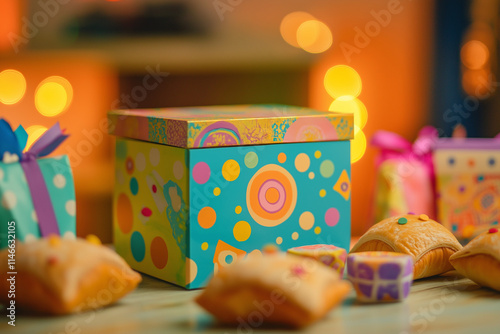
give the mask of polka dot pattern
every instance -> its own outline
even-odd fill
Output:
[[[304,172],[308,170],[310,166],[310,159],[308,155],[304,153],[301,153],[297,155],[295,159],[295,166],[298,172]]]
[[[173,171],[174,177],[178,180],[182,179],[182,178],[184,175],[184,164],[180,161],[175,161],[173,167]]]
[[[130,243],[130,248],[135,261],[140,262],[144,261],[146,251],[145,246],[145,242],[143,237],[141,233],[137,231],[134,231],[131,236]]]
[[[199,211],[198,216],[198,222],[201,227],[205,229],[209,229],[210,228],[215,224],[216,218],[216,213],[214,209],[210,207],[204,207]]]
[[[135,164],[138,171],[143,172],[146,167],[146,160],[144,154],[141,152],[137,154],[135,160]]]
[[[233,234],[236,240],[240,242],[247,241],[251,234],[251,227],[249,223],[245,221],[240,221],[235,224],[235,225],[233,229]]]
[[[331,208],[327,210],[325,214],[325,221],[327,225],[331,227],[335,226],[339,222],[340,216],[340,215],[339,211],[335,208]]]
[[[311,212],[307,211],[302,213],[299,219],[299,223],[300,227],[304,230],[310,230],[314,225],[315,220],[314,216]]]
[[[8,210],[12,210],[16,207],[17,203],[17,197],[14,192],[10,191],[5,191],[1,199],[1,204],[4,208]]]
[[[160,153],[158,149],[156,148],[151,148],[150,152],[149,153],[149,158],[151,165],[155,167],[159,165],[160,161]]]
[[[245,162],[246,167],[251,169],[256,167],[258,163],[258,156],[256,152],[250,151],[252,152],[248,152],[245,156],[244,162]]]
[[[236,161],[232,159],[226,161],[223,165],[222,170],[222,175],[226,181],[235,181],[238,177],[241,171],[240,166],[237,161]]]
[[[198,162],[193,168],[192,175],[195,182],[199,184],[204,184],[209,180],[211,173],[211,172],[210,168],[206,162]]]
[[[71,216],[75,216],[76,214],[76,202],[73,200],[68,200],[65,205],[66,212]]]
[[[61,189],[65,187],[66,183],[66,178],[61,174],[56,174],[53,179],[53,183],[55,187]]]
[[[297,232],[293,232],[291,236],[293,240],[298,240],[299,236],[299,233]]]
[[[162,269],[167,265],[168,261],[168,249],[166,244],[163,238],[162,238],[158,236],[152,240],[150,250],[151,257],[152,261],[156,268],[161,269]]]

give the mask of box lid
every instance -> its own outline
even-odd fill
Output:
[[[251,145],[275,143],[348,140],[353,138],[354,128],[353,114],[349,114],[321,111],[305,108],[280,105],[235,105],[233,106],[220,106],[129,110],[116,110],[108,112],[108,118],[110,123],[109,132],[117,136],[130,138],[187,148]]]
[[[434,149],[447,149],[470,150],[500,150],[500,137],[498,138],[440,138],[436,141],[434,145]]]

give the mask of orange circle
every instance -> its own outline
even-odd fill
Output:
[[[273,204],[277,202],[279,199],[279,191],[275,188],[269,188],[266,192],[265,197],[268,202]]]
[[[163,238],[162,238],[158,236],[152,240],[151,245],[150,252],[152,261],[155,266],[159,269],[163,269],[166,265],[168,261],[168,249],[166,244]]]
[[[132,205],[128,197],[122,192],[118,197],[117,202],[115,207],[117,220],[119,226],[121,231],[125,234],[129,233],[132,229],[133,223],[133,212]]]
[[[211,228],[214,224],[216,220],[216,213],[214,209],[210,207],[204,207],[199,211],[198,216],[198,222],[201,227],[205,229],[207,229]]]
[[[285,153],[279,153],[278,157],[278,161],[281,163],[287,162],[286,161],[287,158]]]

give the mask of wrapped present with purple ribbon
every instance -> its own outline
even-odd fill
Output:
[[[76,210],[73,177],[68,157],[64,155],[50,158],[44,158],[52,152],[68,137],[57,124],[46,131],[29,149],[25,151],[28,135],[21,125],[14,131],[5,119],[0,119],[0,249],[7,247],[14,238],[21,241],[48,236],[52,234],[71,236],[76,235]]]

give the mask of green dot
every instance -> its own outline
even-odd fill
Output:
[[[320,166],[320,171],[321,175],[325,178],[328,178],[332,176],[334,172],[334,166],[333,162],[329,160],[326,160],[322,162]]]
[[[257,166],[258,162],[258,156],[255,152],[251,151],[246,154],[244,160],[245,165],[249,168],[253,168]]]
[[[403,225],[407,223],[408,222],[407,218],[401,217],[403,218],[399,218],[398,220],[398,224]]]

